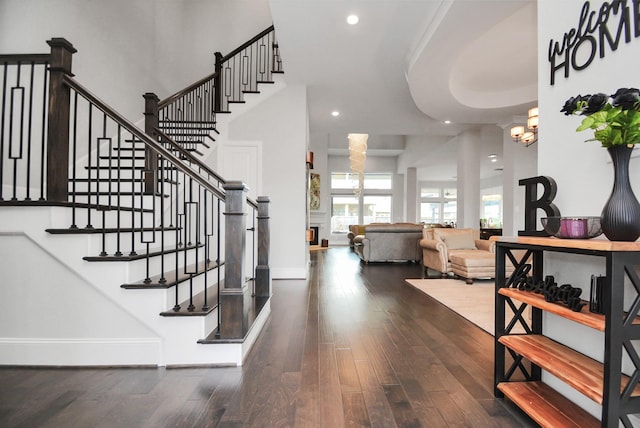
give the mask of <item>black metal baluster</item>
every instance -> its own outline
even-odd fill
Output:
[[[175,245],[176,245],[174,261],[175,261],[175,266],[176,278],[179,273],[179,250],[180,244],[179,244],[181,232],[179,207],[180,205],[179,200],[180,196],[179,181],[179,172],[176,168],[175,173],[175,182],[174,186],[176,186],[175,197],[175,208],[174,208],[176,224],[175,233]],[[181,307],[179,303],[179,285],[180,284],[176,283],[175,288],[175,303],[173,309],[176,312],[180,311]]]
[[[129,169],[131,192],[131,230],[130,249],[129,256],[135,256],[138,254],[135,250],[135,243],[136,211],[135,207],[136,193],[136,177],[135,170],[130,166],[127,168]],[[132,141],[132,154],[136,154],[137,144],[137,137],[132,134],[131,143]],[[140,183],[140,189],[137,190],[142,194],[144,191],[144,180],[142,179]]]
[[[159,175],[159,184],[158,181],[158,177],[156,177],[156,182],[159,187],[160,207],[160,225],[161,237],[160,235],[161,243],[161,257],[160,261],[161,265],[161,270],[159,282],[161,284],[166,283],[165,270],[166,245],[165,240],[165,222],[164,218],[165,214],[165,204],[164,200],[165,196],[165,166],[166,162],[163,156],[158,156],[159,169],[158,167]]]
[[[121,188],[122,176],[121,172],[122,154],[122,128],[118,123],[117,128],[117,167],[116,200],[116,248],[113,256],[122,257],[121,246],[121,236],[122,232],[121,225]],[[133,194],[133,188],[132,190],[132,196]]]
[[[217,312],[218,324],[218,330],[217,336],[219,337],[220,328],[221,322],[220,305],[221,279],[221,269],[220,265],[221,261],[220,254],[221,256],[221,202],[220,198],[217,198],[217,208],[216,212],[217,226],[217,240],[216,247],[217,245],[216,263],[218,267],[217,270],[217,298],[216,307],[218,308]]]
[[[21,71],[22,67],[21,62],[17,62],[17,66],[16,81],[15,86],[11,88],[11,94],[9,116],[9,137],[8,158],[13,160],[13,177],[12,188],[13,192],[11,200],[17,200],[17,172],[18,160],[22,158],[24,119],[24,89],[21,85]],[[16,113],[14,110],[16,103],[14,96],[16,90],[20,90],[20,106],[19,110],[20,120],[18,134],[18,149],[15,151],[14,144],[14,136],[13,127]]]
[[[35,75],[35,63],[33,60],[31,63],[31,70],[29,84],[29,107],[27,135],[27,151],[26,174],[26,191],[25,200],[31,200],[31,188],[31,167],[32,145],[33,102],[34,81]]]
[[[100,207],[101,187],[101,183],[100,178],[97,179],[96,184],[96,196],[97,206],[100,211],[102,211],[102,230],[101,234],[102,242],[102,250],[100,254],[101,256],[105,256],[108,254],[106,250],[106,226],[107,228],[106,219],[106,212],[111,205],[111,191],[110,189],[112,176],[111,165],[112,160],[111,153],[112,146],[111,139],[106,137],[107,119],[106,113],[103,113],[102,137],[97,138],[97,167],[100,168],[100,147],[106,139],[108,146],[107,185],[109,189],[107,193],[107,203],[105,207]]]
[[[210,242],[208,234],[208,192],[207,190],[203,188],[204,195],[203,200],[203,225],[204,247],[203,265],[204,267],[204,303],[202,309],[204,311],[209,311],[208,296],[208,278],[210,258],[210,247],[209,249]]]
[[[76,169],[77,161],[77,143],[78,131],[77,127],[78,121],[78,93],[74,90],[73,104],[74,102],[73,111],[73,120],[72,143],[72,157],[71,161],[72,173],[72,187],[71,198],[72,210],[71,217],[72,215],[71,229],[77,229],[78,227],[76,221],[77,212],[76,199],[77,167]]]
[[[87,190],[88,188],[87,197],[87,222],[86,229],[93,229],[93,226],[91,225],[91,221],[92,181],[92,159],[91,155],[92,149],[92,118],[93,104],[89,101],[88,108],[88,155],[87,153],[88,161],[88,173]],[[96,176],[98,175],[98,171],[96,169]]]
[[[4,147],[5,125],[5,113],[4,115],[6,105],[7,85],[8,63],[4,62],[3,70],[4,70],[3,76],[2,99],[2,114],[0,120],[0,178],[5,177],[3,176],[4,168]],[[0,200],[4,200],[3,193],[3,186],[0,186]]]
[[[45,189],[44,180],[45,175],[46,143],[46,123],[48,104],[48,94],[47,90],[48,86],[48,76],[49,64],[47,61],[44,65],[44,70],[43,74],[44,78],[43,85],[43,105],[42,110],[41,133],[40,176],[40,200],[45,200],[44,193]]]
[[[253,273],[255,270],[255,229],[256,231],[255,224],[256,213],[254,207],[250,205],[252,212],[252,227],[248,228],[247,231],[251,232],[252,259],[252,276],[248,279],[252,281],[252,289],[251,296],[255,298],[255,279]]]
[[[140,227],[139,231],[141,244],[142,243],[146,244],[145,263],[146,269],[144,283],[151,283],[150,274],[150,244],[153,240],[146,239],[145,234],[145,213],[144,215],[145,206],[144,202],[145,192],[141,190],[140,195]],[[141,170],[140,179],[143,183],[145,178],[149,174],[154,174],[155,172],[147,169],[146,167]],[[154,196],[152,193],[152,201],[155,202]],[[153,218],[153,209],[152,211],[152,220]]]

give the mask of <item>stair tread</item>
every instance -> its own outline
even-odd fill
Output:
[[[207,287],[207,299],[211,306],[205,306],[206,302],[204,296],[204,290],[194,295],[191,301],[188,299],[180,303],[179,309],[175,307],[169,310],[161,312],[159,316],[173,317],[196,316],[205,316],[207,315],[217,308],[218,296],[218,283],[215,283]],[[224,280],[220,280],[220,287],[223,287]]]
[[[161,231],[174,231],[178,229],[176,226],[165,227],[159,226],[154,228],[148,227],[142,229],[138,228],[77,228],[79,227],[71,228],[51,228],[45,229],[46,233],[63,235],[64,234],[70,235],[77,234],[91,234],[114,233],[123,232],[121,233],[137,232],[144,231],[142,232]]]
[[[197,245],[191,245],[184,247],[165,249],[164,251],[157,249],[150,250],[148,254],[147,253],[123,255],[87,256],[83,257],[83,260],[93,262],[110,262],[131,261],[142,260],[148,257],[155,257],[165,254],[172,254],[178,251],[190,250],[204,246],[204,244],[199,244]]]
[[[75,202],[69,201],[65,202],[59,201],[33,200],[0,200],[0,206],[52,206],[74,208],[87,208],[107,211],[111,210],[115,211],[119,209],[121,211],[130,211],[134,210],[138,212],[152,213],[154,210],[127,207],[119,206],[121,207],[97,204],[90,204],[82,202]]]
[[[105,178],[100,179],[94,178],[89,179],[84,177],[80,178],[76,177],[77,178],[70,178],[68,182],[84,183],[88,182],[92,183],[96,183],[96,181],[102,181],[100,182],[111,184],[120,182],[121,183],[134,183],[138,184],[144,182],[144,179],[140,178],[125,178],[113,177],[108,180]],[[157,181],[172,184],[176,184],[174,180],[171,180],[167,178],[162,179],[158,177]]]
[[[76,196],[110,196],[117,197],[118,193],[121,196],[133,196],[137,197],[141,196],[151,196],[168,198],[171,195],[152,194],[154,195],[148,194],[142,194],[139,192],[127,192],[123,191],[117,192],[113,191],[109,192],[74,192],[70,191],[69,194],[71,196],[75,195]]]
[[[161,282],[162,278],[161,274],[150,277],[148,281],[142,280],[136,282],[123,284],[119,287],[126,289],[138,289],[161,288],[169,288],[179,283],[189,279],[192,275],[196,276],[202,274],[206,271],[214,270],[220,266],[224,265],[224,261],[219,264],[215,261],[205,261],[203,260],[196,264],[189,265],[187,269],[190,271],[198,271],[194,274],[184,273],[184,269],[181,267],[179,272],[176,273],[176,270],[172,270],[164,274],[164,282]]]

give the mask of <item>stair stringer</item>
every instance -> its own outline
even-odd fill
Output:
[[[31,325],[48,322],[53,312],[68,324],[88,325],[109,321],[100,318],[103,314],[88,314],[78,309],[57,312],[29,310],[29,301],[20,302],[26,311],[23,316],[7,324],[15,327],[12,331],[0,329],[0,364],[81,366],[86,365],[149,365],[154,366],[177,365],[240,365],[270,312],[270,305],[266,305],[244,343],[227,343],[211,345],[201,345],[196,342],[209,334],[213,325],[217,325],[217,311],[212,311],[208,316],[164,317],[158,315],[172,306],[173,289],[123,290],[119,284],[141,279],[130,277],[129,265],[125,262],[91,263],[83,260],[96,235],[49,235],[44,229],[60,227],[52,220],[61,217],[61,207],[5,207],[0,212],[0,238],[2,251],[12,251],[8,240],[19,238],[35,249],[28,256],[16,259],[11,263],[2,262],[2,268],[6,281],[3,287],[27,287],[29,299],[48,295],[45,287],[53,281],[40,281],[36,284],[26,284],[24,270],[37,268],[39,264],[53,267],[59,276],[61,271],[68,273],[55,281],[77,281],[92,290],[83,296],[84,301],[78,302],[78,294],[73,287],[58,290],[57,302],[72,302],[83,307],[110,308],[112,312],[122,311],[120,331],[125,332],[119,335],[108,328],[102,338],[70,331],[33,334],[38,328],[26,333],[19,321],[23,318]],[[56,307],[54,302],[39,302],[46,307]],[[135,337],[127,336],[128,331],[141,332]]]

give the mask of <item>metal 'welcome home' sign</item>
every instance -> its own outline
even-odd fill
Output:
[[[621,41],[628,43],[640,37],[640,0],[613,0],[607,2],[603,2],[599,9],[592,9],[589,1],[585,1],[582,7],[577,26],[565,32],[560,40],[551,39],[549,43],[548,58],[550,69],[550,85],[554,85],[556,73],[563,70],[565,79],[569,77],[571,70],[584,70],[592,63],[596,56],[603,58],[609,53],[616,51]]]

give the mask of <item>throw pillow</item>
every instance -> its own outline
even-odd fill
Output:
[[[445,244],[449,250],[466,249],[477,249],[475,243],[472,232],[467,233],[465,232],[463,233],[451,233],[442,235],[442,239]]]

